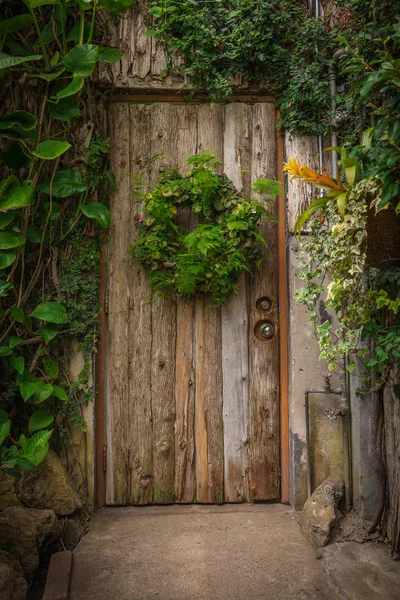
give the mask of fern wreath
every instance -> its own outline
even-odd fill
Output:
[[[229,295],[236,292],[240,275],[260,264],[263,256],[262,247],[266,242],[259,233],[259,226],[262,218],[276,221],[276,216],[266,207],[274,203],[275,197],[279,192],[279,182],[267,180],[258,180],[253,183],[253,191],[262,195],[262,200],[242,197],[228,177],[215,172],[222,166],[209,151],[188,158],[187,163],[191,170],[184,176],[174,169],[169,169],[161,174],[155,187],[139,195],[144,204],[143,216],[137,222],[139,237],[130,250],[135,260],[148,269],[150,286],[153,293],[163,297],[172,297],[176,295],[187,298],[197,295],[209,295],[214,305],[223,305]],[[194,212],[197,224],[193,231],[187,232],[178,222],[178,211],[185,208]]]

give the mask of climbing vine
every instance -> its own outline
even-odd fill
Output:
[[[0,182],[0,358],[1,365],[0,395],[0,469],[17,476],[21,469],[32,470],[44,459],[55,427],[63,439],[69,439],[68,421],[85,429],[80,407],[92,397],[91,360],[96,348],[99,309],[97,276],[100,258],[100,245],[110,221],[108,193],[116,184],[108,169],[108,141],[104,136],[101,97],[89,80],[99,61],[115,62],[123,55],[119,50],[102,45],[102,16],[107,8],[117,11],[127,8],[131,2],[87,0],[76,2],[57,0],[25,0],[21,2],[3,2],[0,26],[0,68],[2,104],[0,115],[0,159],[3,178]],[[78,346],[83,351],[84,367],[77,381],[70,381],[69,359]]]
[[[224,304],[228,296],[236,291],[238,278],[242,272],[250,271],[253,265],[258,266],[262,259],[261,247],[266,243],[257,230],[262,217],[276,221],[276,217],[270,210],[279,191],[279,182],[259,179],[253,183],[253,191],[262,196],[262,202],[252,198],[243,198],[226,176],[217,174],[216,170],[222,166],[209,151],[188,158],[189,171],[185,176],[174,170],[168,170],[161,175],[156,186],[143,194],[144,212],[138,223],[139,239],[132,245],[132,253],[135,259],[149,269],[149,280],[152,291],[164,297],[173,294],[187,298],[197,294],[209,294],[216,305]],[[199,223],[188,233],[177,220],[184,209],[191,209]]]

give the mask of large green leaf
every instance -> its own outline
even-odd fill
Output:
[[[52,395],[53,391],[53,386],[50,384],[45,383],[41,381],[37,381],[35,384],[34,401],[37,405],[43,402]]]
[[[57,93],[57,98],[65,98],[76,94],[80,91],[84,84],[85,78],[81,75],[74,75],[72,80],[69,85],[64,88]]]
[[[45,302],[38,305],[31,314],[30,316],[49,322],[58,324],[62,324],[68,322],[68,317],[65,310],[64,306],[63,306],[57,302],[53,302]]]
[[[16,215],[17,214],[13,211],[9,211],[5,213],[0,213],[0,230],[1,230],[8,226],[14,219]]]
[[[25,244],[26,240],[25,236],[13,232],[7,231],[2,231],[0,234],[0,250],[7,250],[13,248],[18,247]]]
[[[35,392],[36,388],[36,384],[33,382],[29,381],[25,381],[21,383],[19,388],[20,390],[21,395],[25,402],[31,397],[32,397]]]
[[[54,430],[44,430],[36,432],[30,439],[25,451],[22,456],[28,458],[34,464],[38,464],[38,453],[40,457],[39,463],[44,458],[45,454],[41,458],[42,451],[46,450],[47,453],[48,442]],[[35,461],[35,456],[37,457]]]
[[[54,419],[53,415],[50,414],[46,411],[42,409],[37,409],[31,416],[29,420],[29,424],[28,429],[29,432],[33,432],[44,429],[53,423]]]
[[[78,101],[76,96],[69,96],[64,98],[59,99],[58,102],[50,102],[48,105],[49,111],[52,117],[57,120],[64,121],[69,121],[80,116],[81,112],[78,106]]]
[[[0,129],[8,129],[14,126],[18,126],[24,130],[31,130],[35,128],[37,124],[37,118],[33,115],[23,110],[19,110],[11,113],[8,113],[0,118]]]
[[[83,44],[73,47],[64,58],[64,65],[67,70],[74,73],[74,74],[81,75],[86,78],[92,74],[95,68],[98,58],[98,46],[90,44]]]
[[[80,23],[78,20],[72,27],[67,36],[67,41],[70,42],[70,41],[77,42],[79,41],[80,31]],[[84,39],[88,39],[90,34],[91,28],[91,24],[87,21],[85,19],[84,26]],[[94,30],[94,35],[98,34],[98,30]]]
[[[56,385],[53,385],[53,395],[62,401],[67,401],[68,399],[68,397],[65,391],[60,387]]]
[[[19,209],[24,207],[31,206],[34,194],[35,187],[26,185],[28,186],[14,188],[7,197],[0,201],[0,210],[4,211],[9,210]]]
[[[8,138],[8,139],[16,141],[24,140],[28,140],[33,142],[37,139],[37,134],[35,130],[24,130],[16,126],[5,129],[0,129],[0,137]]]
[[[24,312],[21,308],[17,307],[11,307],[10,310],[10,312],[15,321],[19,322],[20,323],[24,323],[25,317]]]
[[[33,23],[33,19],[31,15],[27,13],[25,13],[13,17],[4,21],[0,22],[0,36],[10,35],[24,29],[28,27]]]
[[[0,357],[4,357],[12,355],[12,349],[7,346],[0,346]]]
[[[39,78],[49,82],[53,81],[59,77],[65,70],[64,67],[62,67],[53,72],[48,73],[44,71],[36,72],[29,74],[29,77],[34,78]]]
[[[26,149],[21,146],[17,141],[11,141],[3,151],[0,151],[0,159],[4,164],[12,169],[20,169],[26,166],[30,161],[31,163],[31,158],[28,153]]]
[[[98,60],[111,63],[117,62],[123,56],[123,52],[117,48],[98,46]]]
[[[0,270],[5,269],[12,265],[16,257],[16,253],[12,252],[2,251],[0,251]]]
[[[89,218],[96,220],[103,228],[108,228],[111,222],[111,214],[108,208],[102,204],[98,202],[92,202],[87,204],[81,204],[80,208],[83,214]]]
[[[5,179],[0,182],[0,199],[1,199],[10,193],[10,191],[16,187],[21,187],[21,185],[18,179],[15,175],[12,175]]]
[[[11,336],[9,340],[9,347],[12,348],[13,348],[18,345],[22,342],[22,339],[20,337],[16,336]]]
[[[21,374],[23,373],[25,366],[25,359],[22,357],[15,357],[10,360],[10,364]]]
[[[56,362],[50,359],[44,359],[43,362],[44,367],[46,372],[49,376],[53,378],[57,377],[57,376],[59,372],[59,368]]]
[[[11,420],[7,419],[7,420],[1,422],[0,425],[0,445],[2,445],[7,438],[10,433],[11,429]]]
[[[0,53],[0,70],[15,66],[29,61],[39,60],[43,59],[41,55],[16,56],[13,56],[2,53]]]
[[[41,333],[46,345],[57,335],[59,330],[57,325],[56,324],[48,323],[41,328]]]
[[[60,156],[66,152],[71,146],[68,142],[64,141],[50,140],[52,141],[47,141],[41,142],[33,153],[37,157],[46,160],[51,160],[56,158]]]
[[[67,169],[56,172],[53,180],[52,193],[54,197],[65,198],[72,196],[73,194],[85,191],[88,187],[83,182],[81,174],[77,169]],[[50,194],[50,180],[45,181],[38,186],[41,191]]]

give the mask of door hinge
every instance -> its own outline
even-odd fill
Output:
[[[103,472],[105,473],[107,469],[107,446],[108,445],[104,444],[103,451]]]

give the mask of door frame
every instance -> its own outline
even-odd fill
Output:
[[[279,354],[280,408],[280,439],[281,503],[289,504],[289,400],[288,355],[288,295],[285,198],[283,193],[284,173],[283,169],[284,159],[284,138],[280,129],[276,127],[277,145],[277,155],[276,159],[277,169],[276,177],[282,184],[282,195],[278,195],[277,210],[279,220],[277,228],[278,250],[278,286],[279,318]],[[105,430],[106,426],[105,408],[106,404],[107,370],[107,244],[101,248],[101,259],[99,273],[99,291],[101,312],[99,318],[100,331],[94,376],[95,456],[94,474],[95,482],[95,509],[105,506],[106,488],[106,479],[105,479],[107,451]],[[184,103],[184,99],[177,94],[165,93],[157,93],[151,89],[148,94],[141,90],[137,93],[131,92],[112,95],[109,102],[124,102],[147,103],[161,102],[172,103]],[[230,102],[244,102],[249,103],[274,102],[274,96],[252,94],[234,94]],[[209,102],[209,98],[207,94],[197,94],[189,103]],[[279,117],[279,110],[276,110],[276,122]]]

